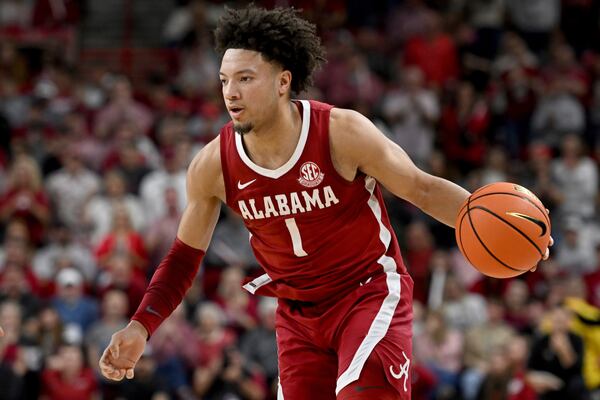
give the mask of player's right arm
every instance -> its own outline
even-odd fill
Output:
[[[100,370],[106,378],[119,381],[126,377],[132,379],[135,365],[143,353],[148,338],[179,304],[195,278],[201,261],[208,246],[219,216],[221,199],[226,198],[220,161],[219,137],[206,146],[194,159],[188,168],[187,177],[187,204],[178,227],[177,237],[168,253],[162,261],[153,276],[140,305],[127,327],[113,334],[111,341],[100,359]]]

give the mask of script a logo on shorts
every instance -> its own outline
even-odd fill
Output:
[[[393,365],[390,365],[389,369],[391,374],[393,378],[398,379],[404,379],[403,384],[403,388],[406,393],[407,389],[407,382],[409,371],[410,363],[410,359],[406,355],[404,351],[401,352],[405,360],[404,363],[399,365],[399,372],[396,372]]]
[[[323,181],[324,175],[320,170],[319,166],[315,163],[310,161],[302,164],[300,168],[300,176],[298,180],[299,183],[306,187],[314,187],[318,185]]]
[[[515,212],[506,212],[507,215],[510,215],[514,217],[523,219],[531,222],[539,226],[541,230],[541,232],[540,237],[544,235],[546,233],[547,229],[547,228],[546,224],[542,221],[536,218],[521,213]]]

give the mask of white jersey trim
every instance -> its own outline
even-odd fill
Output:
[[[391,234],[387,227],[383,224],[382,217],[382,210],[378,200],[374,193],[376,182],[374,178],[370,177],[366,177],[365,182],[365,187],[371,196],[367,202],[379,224],[380,229],[379,238],[384,245],[385,249],[378,262],[383,268],[386,275],[386,281],[388,289],[388,293],[372,323],[366,336],[361,343],[347,369],[338,377],[336,388],[336,396],[345,387],[351,383],[359,379],[363,366],[373,350],[380,340],[384,337],[387,332],[400,299],[401,291],[401,278],[397,271],[397,266],[394,259],[386,255],[391,241]]]
[[[290,159],[280,167],[276,169],[268,169],[255,164],[247,155],[243,146],[241,135],[235,133],[235,141],[237,152],[244,163],[252,170],[260,175],[276,179],[282,176],[290,170],[298,161],[303,151],[307,141],[310,124],[310,103],[306,100],[300,100],[303,110],[302,126],[299,140],[295,150]]]
[[[245,289],[252,294],[255,294],[256,290],[257,290],[261,287],[271,282],[272,282],[272,278],[267,274],[266,273],[258,277],[244,285],[243,286],[244,290]]]

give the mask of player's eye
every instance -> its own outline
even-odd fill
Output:
[[[221,84],[224,85],[226,84],[226,80],[224,79],[220,79]]]
[[[252,78],[248,76],[244,76],[240,78],[240,81],[243,82],[249,82]]]

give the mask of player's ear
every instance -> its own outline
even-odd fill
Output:
[[[288,70],[284,70],[279,73],[279,78],[278,82],[279,92],[280,95],[284,95],[290,92],[291,88],[291,84],[292,78],[291,72]]]

